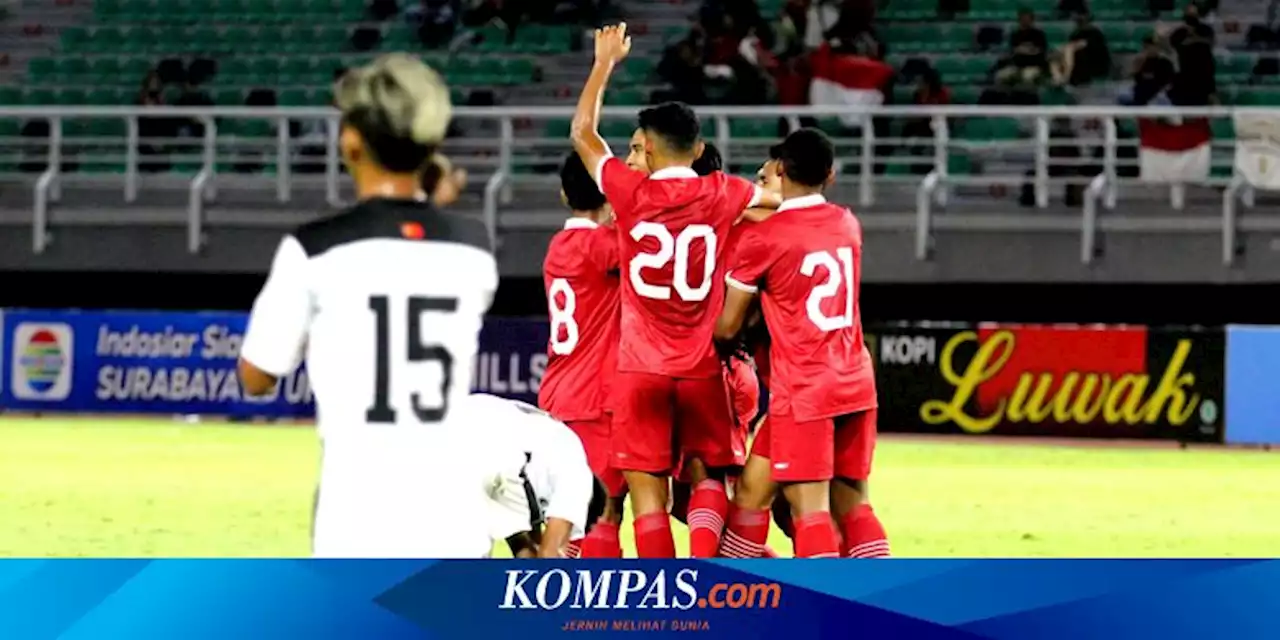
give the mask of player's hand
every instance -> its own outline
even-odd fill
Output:
[[[631,41],[626,32],[626,22],[617,25],[604,27],[595,31],[595,58],[597,62],[606,63],[616,63],[622,61],[629,54],[631,47]]]

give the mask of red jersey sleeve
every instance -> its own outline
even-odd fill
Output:
[[[763,193],[759,186],[750,181],[737,176],[726,175],[729,196],[728,200],[734,204],[737,211],[736,215],[756,206],[761,202]]]
[[[603,160],[593,175],[601,191],[612,206],[619,220],[625,220],[632,212],[636,190],[647,180],[647,176],[641,172],[630,170],[623,161],[612,155]]]
[[[751,227],[746,228],[737,242],[725,276],[726,284],[736,289],[754,294],[758,292],[761,284],[775,260],[773,253],[761,232],[761,223],[753,223]]]

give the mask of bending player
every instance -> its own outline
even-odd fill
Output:
[[[693,494],[708,491],[724,495],[723,471],[740,462],[741,455],[729,445],[734,427],[723,387],[721,366],[710,336],[725,294],[718,264],[731,227],[747,208],[778,204],[749,182],[717,172],[701,178],[690,168],[703,149],[697,117],[687,105],[671,103],[644,110],[639,119],[649,176],[630,169],[613,155],[598,131],[599,109],[610,74],[631,49],[624,25],[598,30],[595,41],[596,60],[579,101],[572,128],[573,144],[615,210],[623,269],[618,373],[614,383],[613,463],[626,476],[635,516],[637,553],[641,557],[675,557],[668,510],[668,478],[680,452],[721,476],[699,484]],[[718,551],[719,531],[706,536],[691,535],[691,555],[709,558]]]
[[[616,369],[619,334],[618,245],[616,230],[606,224],[613,213],[577,153],[569,153],[560,170],[562,197],[572,212],[563,229],[552,238],[543,267],[551,330],[548,348],[549,359],[539,392],[539,406],[557,419],[566,423],[581,439],[593,472],[605,483],[610,499],[601,519],[587,540],[576,540],[566,549],[569,556],[621,558],[619,531],[626,486],[620,472],[609,465],[611,418],[607,405],[610,383]]]
[[[524,461],[515,451],[492,450],[450,412],[466,396],[482,322],[499,280],[485,225],[472,219],[442,213],[421,201],[421,172],[443,141],[450,119],[449,91],[439,75],[414,58],[391,54],[346,74],[335,86],[335,102],[342,116],[339,148],[354,181],[359,202],[343,213],[304,225],[281,241],[264,288],[256,299],[240,355],[239,376],[247,395],[264,395],[296,368],[304,351],[316,398],[319,432],[324,445],[313,531],[313,554],[328,557],[482,557],[490,551],[487,517],[494,508],[493,489],[517,474]],[[441,513],[459,520],[441,528]]]
[[[834,149],[824,134],[812,128],[794,132],[783,142],[775,168],[782,181],[783,202],[774,216],[745,230],[725,280],[730,286],[714,335],[721,344],[733,343],[755,296],[760,293],[765,320],[772,331],[769,417],[756,439],[729,518],[724,553],[740,557],[758,557],[768,536],[768,507],[777,481],[792,508],[796,557],[879,557],[889,555],[885,531],[864,498],[875,444],[876,393],[871,358],[863,341],[858,303],[862,244],[861,225],[848,209],[827,203],[821,192],[833,178]],[[759,464],[771,460],[771,474],[763,474]]]
[[[491,443],[489,447],[500,451],[512,449],[520,452],[523,464],[518,475],[520,482],[503,482],[494,487],[498,507],[491,525],[491,540],[506,540],[517,557],[559,558],[571,540],[581,538],[604,509],[606,494],[589,467],[583,443],[570,428],[550,415],[527,404],[486,394],[472,394],[459,404],[459,412],[466,416],[469,427],[484,433]]]

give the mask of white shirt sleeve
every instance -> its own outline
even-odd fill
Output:
[[[286,236],[278,248],[266,283],[255,301],[240,354],[243,359],[265,372],[278,377],[288,375],[300,363],[313,314],[313,299],[307,275],[308,258],[300,243],[292,236]]]

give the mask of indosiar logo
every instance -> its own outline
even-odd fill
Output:
[[[671,574],[667,571],[564,569],[539,570],[506,570],[506,583],[499,609],[550,610],[566,609],[649,610],[735,609],[775,609],[780,606],[782,589],[779,583],[729,583],[699,584],[699,570],[681,569]]]
[[[57,401],[64,400],[70,395],[74,357],[73,334],[71,327],[62,323],[21,323],[15,329],[11,366],[11,389],[15,398],[25,400]]]

